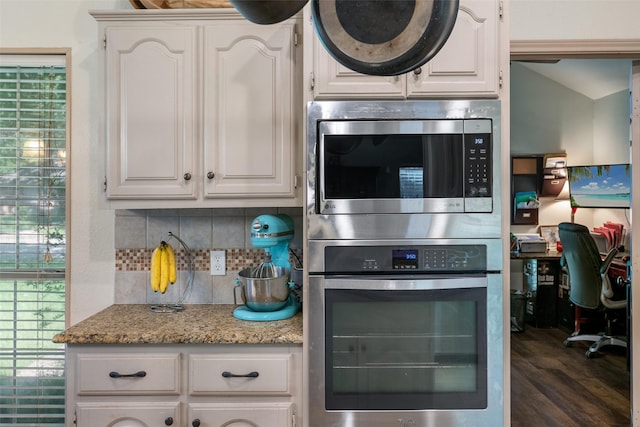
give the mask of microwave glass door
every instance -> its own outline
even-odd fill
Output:
[[[325,397],[327,410],[473,409],[487,408],[486,287],[456,289],[410,290],[325,289]]]
[[[464,187],[464,147],[462,134],[328,134],[323,137],[322,151],[323,188],[325,199],[356,199],[458,198],[463,197]]]

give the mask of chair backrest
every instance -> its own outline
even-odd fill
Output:
[[[601,306],[602,277],[600,272],[603,262],[597,246],[588,228],[582,225],[573,223],[559,223],[559,237],[562,245],[564,258],[569,272],[570,286],[569,298],[575,304],[586,309],[595,309]]]

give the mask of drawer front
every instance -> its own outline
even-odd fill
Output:
[[[149,394],[180,394],[180,354],[175,354],[157,354],[143,355],[134,354],[130,355],[124,354],[113,355],[109,354],[79,354],[77,358],[77,390],[79,395],[106,394],[126,394],[130,395]]]
[[[203,394],[268,394],[291,395],[291,355],[253,355],[249,356],[240,354],[234,355],[224,354],[226,355],[191,355],[189,362],[189,393],[194,395]]]

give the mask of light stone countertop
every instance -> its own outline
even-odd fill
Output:
[[[235,305],[221,304],[202,304],[184,305],[185,309],[179,312],[163,313],[152,312],[149,304],[115,304],[54,336],[53,341],[57,343],[76,344],[293,344],[303,344],[302,312],[299,312],[291,318],[277,321],[246,321],[237,319],[232,316]]]

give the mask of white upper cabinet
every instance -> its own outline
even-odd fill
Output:
[[[466,95],[480,97],[497,97],[499,87],[498,26],[499,12],[497,0],[461,0],[455,26],[449,38],[439,53],[431,60],[421,67],[421,73],[409,73],[407,80],[408,97]]]
[[[205,164],[204,185],[206,197],[294,197],[294,178],[291,166],[294,162],[295,113],[294,92],[295,71],[293,59],[295,54],[293,43],[294,29],[293,25],[277,25],[255,26],[244,23],[226,24],[205,26],[204,45],[204,154]]]
[[[313,39],[313,74],[311,78],[314,99],[339,99],[343,98],[360,99],[366,98],[380,99],[431,98],[456,97],[498,97],[500,75],[499,68],[499,30],[500,12],[498,0],[461,0],[455,25],[450,36],[440,51],[428,62],[414,71],[398,76],[377,76],[360,74],[343,66],[333,59],[316,36]]]
[[[197,187],[194,183],[196,138],[198,134],[195,120],[197,111],[196,36],[196,28],[168,26],[164,23],[145,28],[111,27],[106,29],[106,63],[105,94],[106,98],[107,184],[108,196],[114,198],[154,198],[195,199]]]
[[[107,152],[105,187],[111,206],[119,208],[153,208],[297,206],[302,205],[302,189],[297,187],[297,178],[302,172],[302,129],[298,127],[303,112],[300,85],[301,64],[297,62],[298,50],[295,18],[273,25],[257,25],[246,20],[233,9],[221,9],[93,12],[105,41],[103,86],[106,112],[103,125]]]

